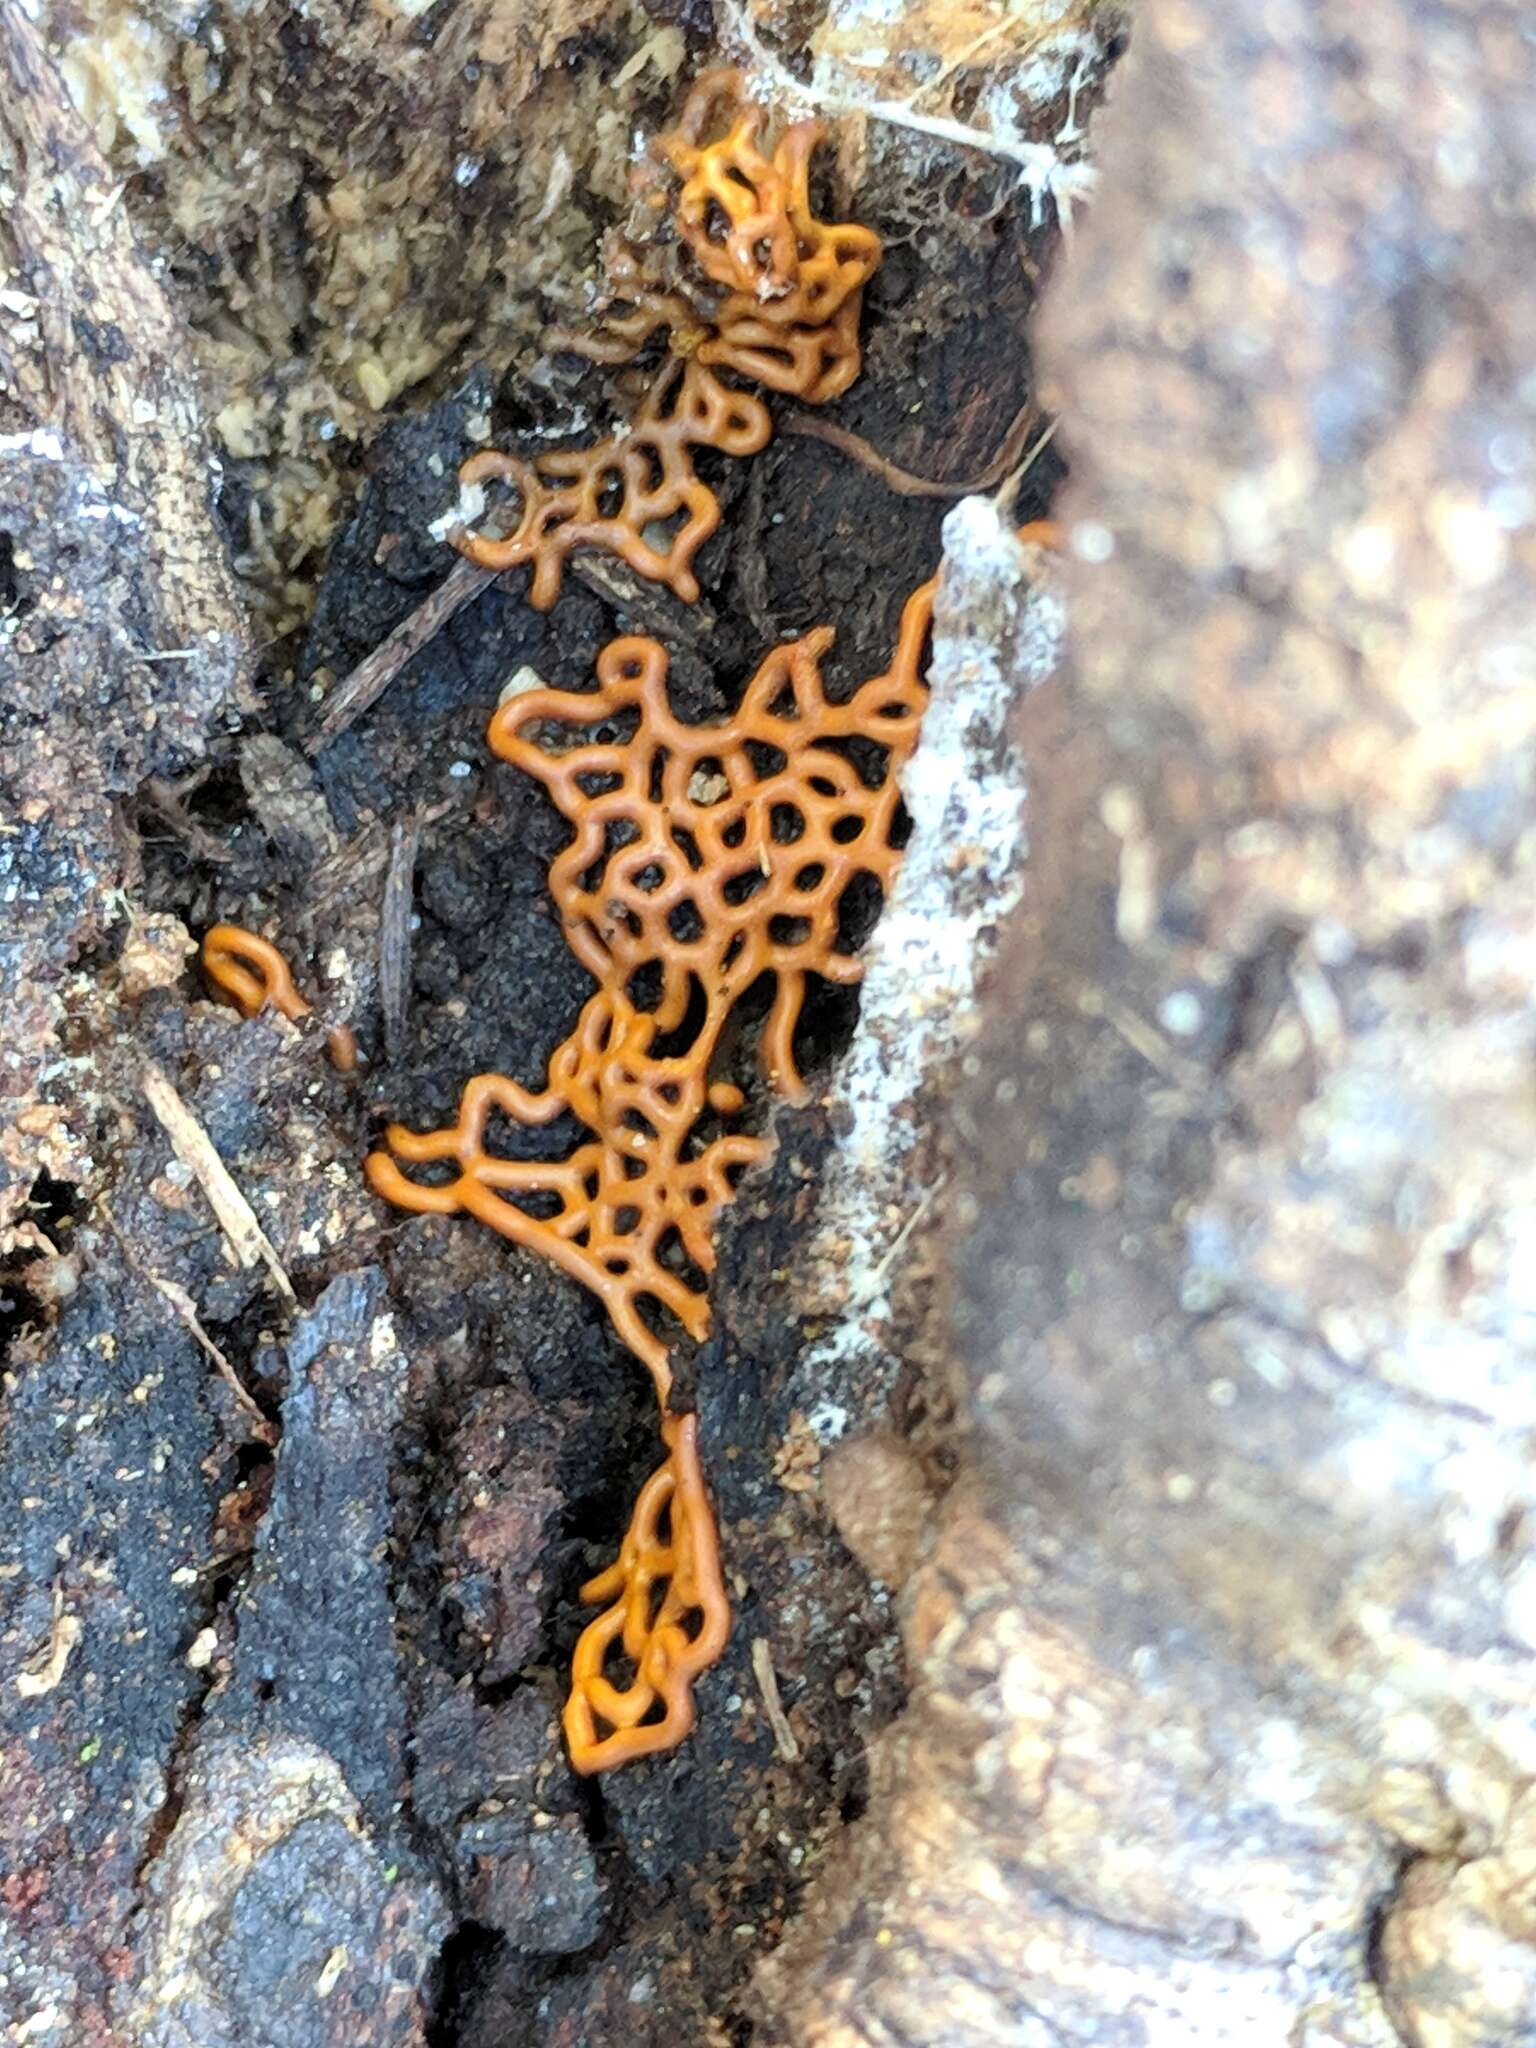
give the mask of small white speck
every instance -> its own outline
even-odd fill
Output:
[[[1479,155],[1477,149],[1468,139],[1460,139],[1443,141],[1435,151],[1436,167],[1443,181],[1452,187],[1463,188],[1475,181],[1479,167]]]
[[[1354,957],[1357,947],[1355,937],[1348,929],[1332,919],[1322,919],[1313,926],[1311,937],[1313,950],[1322,966],[1338,966],[1346,964]]]
[[[1106,562],[1114,555],[1115,539],[1109,528],[1097,521],[1084,521],[1076,524],[1072,531],[1071,542],[1073,551],[1080,560],[1095,564]]]
[[[0,454],[29,454],[38,459],[62,461],[63,449],[59,436],[50,429],[36,429],[29,433],[0,435]]]
[[[218,1641],[216,1630],[207,1626],[196,1634],[185,1653],[185,1661],[190,1668],[198,1670],[207,1668],[217,1648]]]
[[[535,669],[525,664],[519,667],[503,685],[498,695],[498,705],[504,705],[517,697],[547,686],[544,679]]]
[[[461,188],[469,186],[478,178],[483,167],[483,160],[466,154],[455,164],[454,175],[455,183]]]
[[[461,485],[457,502],[430,524],[427,530],[431,537],[445,542],[457,528],[472,529],[485,511],[486,503],[485,491],[479,484]]]
[[[1198,997],[1189,990],[1179,990],[1167,997],[1160,1007],[1158,1014],[1161,1022],[1166,1030],[1178,1037],[1190,1037],[1200,1029],[1203,1016],[1202,1006]]]
[[[463,779],[469,777],[473,771],[471,763],[465,760],[456,760],[449,766],[448,773],[453,779]]]
[[[847,1409],[840,1404],[832,1401],[822,1401],[812,1408],[807,1417],[808,1427],[819,1442],[825,1444],[836,1442],[847,1432],[850,1419]]]

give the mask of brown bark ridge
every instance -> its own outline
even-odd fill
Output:
[[[233,578],[210,512],[214,472],[193,385],[182,321],[134,237],[118,185],[100,157],[25,6],[0,13],[0,738],[0,892],[8,1017],[0,1053],[0,1218],[23,1200],[39,1167],[72,1174],[85,1165],[84,1123],[61,1098],[37,1101],[72,961],[114,918],[113,896],[131,870],[135,846],[113,806],[147,777],[177,776],[202,754],[210,722],[243,703],[246,639]]]
[[[914,1702],[873,1758],[871,1806],[802,1925],[760,1977],[767,2039],[823,2044],[1201,2044],[1477,2048],[1528,2040],[1536,1997],[1532,1692],[1536,1625],[1532,1252],[1536,1215],[1532,889],[1536,604],[1536,47],[1518,5],[1430,0],[1147,0],[1100,131],[1102,187],[1048,307],[1043,345],[1065,415],[1071,668],[1020,713],[1033,797],[1030,868],[951,1123],[962,1188],[947,1236],[952,1351],[967,1430],[961,1472],[905,1599]]]

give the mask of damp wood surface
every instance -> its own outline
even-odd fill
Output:
[[[190,2047],[747,2039],[754,1964],[781,1939],[833,1836],[862,1810],[869,1742],[903,1700],[895,1564],[872,1579],[820,1499],[828,1433],[889,1430],[888,1388],[803,1363],[814,1321],[781,1312],[837,1138],[818,1096],[855,1024],[857,991],[819,990],[796,1039],[813,1103],[782,1118],[775,1162],[751,1181],[724,1246],[711,1341],[676,1347],[678,1386],[699,1412],[735,1619],[727,1655],[698,1686],[699,1727],[682,1748],[583,1785],[565,1761],[558,1719],[584,1579],[609,1556],[655,1453],[648,1387],[593,1299],[549,1265],[466,1222],[385,1212],[357,1170],[387,1115],[423,1128],[451,1119],[465,1077],[496,1070],[534,1086],[591,988],[553,916],[545,875],[566,828],[536,785],[490,756],[484,726],[509,679],[588,687],[597,650],[626,630],[662,638],[681,717],[724,716],[772,645],[825,622],[838,634],[825,671],[836,698],[887,666],[903,601],[937,566],[942,516],[967,479],[1001,479],[1039,434],[1026,324],[1059,237],[983,156],[947,158],[936,190],[897,142],[815,171],[886,243],[864,303],[864,375],[827,415],[843,446],[799,434],[790,400],[763,455],[708,468],[725,516],[701,555],[693,607],[599,555],[575,556],[553,612],[532,610],[523,571],[477,588],[334,739],[321,726],[337,683],[441,589],[457,558],[433,535],[464,455],[623,409],[601,370],[530,379],[543,319],[573,319],[622,195],[610,161],[556,208],[540,283],[473,339],[454,331],[396,401],[350,356],[345,292],[332,271],[302,350],[346,444],[319,465],[284,436],[310,402],[240,274],[355,231],[345,190],[296,163],[261,95],[285,80],[318,160],[335,158],[348,107],[385,94],[411,181],[410,92],[438,80],[426,125],[461,120],[446,52],[422,43],[408,62],[326,15],[258,51],[229,20],[200,58],[181,44],[160,156],[79,77],[107,30],[93,10],[57,20],[73,92],[49,101],[154,319],[123,314],[105,362],[36,322],[20,331],[41,367],[6,430],[47,435],[56,378],[83,379],[79,419],[134,410],[136,363],[157,407],[226,391],[207,433],[224,462],[142,502],[121,446],[27,444],[6,464],[8,657],[26,685],[3,764],[20,807],[35,792],[58,833],[21,873],[17,1062],[6,1127],[4,1557],[0,1635],[30,1684],[0,1691],[0,1857],[7,2030],[54,2013],[72,2042]],[[709,55],[700,23],[558,10],[497,77],[524,130],[516,180],[546,179],[561,147],[589,171],[615,135],[577,155],[574,123],[630,55],[663,38],[614,103],[659,120],[674,101],[672,61]],[[246,1019],[207,1001],[187,944],[219,921],[272,934],[314,1014]],[[417,250],[398,317],[417,339],[450,330],[464,291]],[[236,146],[255,146],[268,259],[208,171]],[[10,279],[44,301],[50,251],[12,236]],[[1060,469],[1047,447],[1026,481],[1020,516],[1045,509]],[[325,1057],[331,1025],[357,1030],[365,1064],[348,1078]],[[527,223],[492,160],[474,203]],[[35,179],[58,165],[27,127],[17,122],[16,162]],[[336,106],[315,77],[324,46],[347,52]],[[729,1070],[766,1117],[746,1037]],[[78,499],[97,487],[122,513],[81,519]],[[227,629],[222,668],[191,644]],[[172,573],[188,556],[201,618]],[[175,26],[150,9],[144,50]]]
[[[1061,8],[1056,68],[1007,161],[933,139],[1020,115],[1043,10],[912,9],[882,48],[871,10],[459,6],[208,9],[83,0],[2,16],[0,850],[6,1014],[0,1066],[0,2029],[72,2048],[1162,2048],[1503,2048],[1530,2023],[1531,1733],[1532,754],[1535,72],[1514,0],[1141,1],[1126,59],[1118,11]],[[558,1722],[579,1602],[656,1458],[650,1390],[591,1295],[543,1261],[462,1220],[383,1211],[357,1170],[385,1120],[446,1124],[471,1072],[535,1084],[590,990],[547,900],[561,819],[483,740],[504,686],[581,686],[616,633],[661,637],[684,718],[725,715],[771,643],[829,622],[834,692],[885,666],[902,598],[936,566],[946,500],[907,488],[992,475],[1033,408],[1058,424],[1017,509],[1062,514],[1070,650],[1058,673],[1033,670],[1016,556],[951,561],[946,660],[1004,689],[1003,788],[1027,788],[1025,889],[976,930],[997,955],[970,1038],[904,1102],[876,1215],[830,1205],[867,1130],[842,1058],[861,1049],[857,992],[819,993],[797,1046],[811,1086],[722,1230],[711,1335],[671,1361],[700,1429],[736,1621],[685,1746],[591,1782],[569,1770]],[[553,612],[530,608],[521,571],[443,600],[456,558],[434,536],[469,448],[555,445],[608,424],[612,384],[540,353],[542,326],[580,318],[623,207],[630,131],[663,122],[686,79],[742,29],[836,98],[912,99],[920,125],[842,122],[818,176],[885,244],[863,308],[864,372],[812,437],[778,404],[771,445],[710,475],[723,505],[691,607],[602,557],[575,557]],[[190,940],[224,920],[277,936],[313,1016],[242,1018],[206,999]],[[368,701],[326,727],[343,679],[422,609],[434,629]],[[1040,158],[1079,124],[1093,145],[1054,187]],[[365,1064],[338,1074],[325,1031],[345,1022]],[[748,1033],[724,1078],[755,1088]]]

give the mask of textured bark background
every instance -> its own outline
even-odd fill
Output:
[[[582,403],[538,355],[541,322],[579,309],[624,196],[624,149],[746,17],[701,6],[60,3],[4,10],[0,255],[0,894],[8,913],[0,1194],[0,2024],[9,2040],[94,2048],[1056,2047],[1499,2048],[1536,2038],[1534,1339],[1536,1335],[1536,692],[1536,45],[1515,0],[1146,0],[1086,163],[1075,159],[1116,38],[1114,9],[830,8],[815,27],[755,8],[755,30],[833,99],[912,101],[841,126],[833,177],[885,234],[864,377],[838,415],[887,465],[785,432],[729,493],[695,610],[583,573],[546,620],[510,580],[485,587],[332,747],[316,734],[330,687],[440,584],[449,556],[429,534],[464,447],[491,434],[565,434]],[[765,643],[834,617],[839,676],[873,672],[905,589],[934,564],[942,502],[892,490],[889,461],[942,479],[981,471],[1035,392],[1028,319],[1062,205],[1089,192],[1042,338],[1073,476],[1062,501],[1070,664],[1033,693],[1061,613],[983,503],[956,520],[934,676],[985,710],[945,754],[994,805],[1027,783],[1024,896],[965,831],[915,890],[998,955],[978,1017],[963,965],[941,1024],[875,974],[866,1036],[834,1001],[812,1016],[816,1087],[725,1232],[712,1341],[679,1365],[698,1400],[737,1603],[737,1631],[680,1753],[578,1788],[553,1723],[579,1581],[605,1553],[652,1450],[638,1379],[575,1284],[466,1225],[381,1215],[354,1168],[381,1113],[446,1114],[467,1070],[534,1072],[583,992],[541,894],[559,826],[482,752],[485,714],[520,663],[575,682],[622,620],[665,633],[687,714],[719,714]],[[343,1083],[313,1036],[213,1009],[186,968],[187,932],[228,913],[280,928],[315,993],[358,1025],[369,1067]],[[380,942],[387,901],[418,919],[383,1032]],[[199,1131],[249,1205],[216,1223],[187,1147]],[[1000,157],[934,138],[935,108],[1013,139]],[[989,723],[1011,682],[1014,748]],[[1044,510],[1054,449],[1020,510]],[[858,1146],[892,1138],[862,1187]]]
[[[0,940],[9,1021],[0,1050],[0,1227],[23,1202],[38,1172],[77,1173],[90,1153],[86,1121],[36,1099],[63,1011],[62,982],[76,952],[100,939],[136,857],[117,805],[146,781],[182,773],[205,754],[210,734],[247,707],[249,636],[225,549],[212,521],[210,453],[183,322],[132,230],[108,167],[81,124],[34,21],[22,7],[9,11],[0,43],[0,184],[5,192],[0,265],[0,653],[6,669],[0,733],[0,902],[24,906]]]
[[[767,646],[828,620],[834,688],[882,670],[905,595],[937,567],[940,522],[971,476],[1006,477],[1041,433],[1025,324],[1059,233],[1045,174],[1081,152],[1118,17],[1090,4],[1011,11],[974,65],[970,16],[827,35],[836,90],[911,92],[918,47],[940,117],[955,94],[1039,174],[1020,192],[1017,158],[850,119],[817,163],[818,188],[879,226],[887,257],[866,299],[866,370],[819,441],[784,407],[772,448],[719,477],[726,518],[698,562],[704,598],[693,608],[587,557],[547,616],[526,603],[526,575],[482,580],[363,715],[333,721],[339,680],[437,597],[457,557],[434,529],[468,448],[588,434],[620,394],[541,345],[547,322],[582,319],[627,194],[630,153],[718,49],[710,8],[443,0],[437,7],[46,0],[0,11],[0,185],[0,888],[9,954],[0,1060],[0,2035],[76,2048],[494,2048],[748,2040],[747,1981],[865,1789],[867,1744],[903,1698],[893,1593],[919,1537],[928,1478],[890,1426],[891,1341],[872,1372],[838,1350],[833,1314],[793,1299],[837,1137],[835,1089],[784,1124],[778,1160],[746,1199],[711,1345],[676,1362],[699,1407],[729,1560],[736,1627],[681,1750],[585,1786],[568,1769],[556,1718],[586,1577],[607,1558],[656,1451],[649,1390],[589,1293],[488,1232],[385,1210],[357,1171],[385,1116],[437,1122],[476,1070],[536,1078],[587,993],[544,886],[565,827],[531,782],[487,758],[485,719],[520,668],[578,687],[618,631],[661,634],[683,716],[724,716]],[[321,1034],[214,1006],[188,955],[223,917],[270,930],[322,1011],[352,1021],[365,1063],[350,1081],[327,1066]],[[966,666],[975,643],[981,797],[1007,803],[1016,766],[999,736],[1007,679],[968,620],[931,811],[967,761]],[[986,887],[1014,882],[999,844],[929,848],[909,877],[989,937]],[[827,1512],[862,1458],[918,1474],[902,1530]],[[802,1055],[819,1088],[854,1030],[856,998],[827,990],[808,1007]],[[905,1176],[862,1239],[866,1280],[900,1264]],[[888,975],[880,1046],[908,1089],[926,1074]],[[1011,605],[1027,584],[997,510],[980,507]],[[971,992],[970,948],[920,1037],[941,1040]],[[1043,512],[1059,467],[1048,446],[1030,464],[1019,516]],[[821,1496],[816,1468],[837,1431],[864,1438]],[[732,1069],[757,1088],[749,1032]]]
[[[1487,2048],[1534,2038],[1533,1765],[1536,1096],[1532,864],[1535,846],[1536,47],[1519,6],[1147,0],[1098,134],[1102,192],[1050,297],[1042,347],[1065,414],[1071,671],[1020,716],[1031,773],[1031,865],[951,1131],[967,1199],[943,1243],[967,1447],[933,1552],[906,1594],[916,1699],[875,1760],[873,1806],[812,1914],[762,1973],[780,2038],[819,2043],[1226,2043]]]

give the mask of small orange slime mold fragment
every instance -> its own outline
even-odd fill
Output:
[[[789,184],[782,156],[766,157],[758,142],[765,110],[742,100],[746,80],[738,69],[719,66],[700,75],[685,101],[675,130],[657,140],[656,153],[670,163],[684,181],[675,209],[677,228],[712,281],[737,290],[775,297],[788,293],[796,282],[802,250],[789,207]],[[724,121],[725,132],[707,145],[701,138]],[[791,133],[816,133],[816,124],[805,123]]]
[[[721,1572],[714,1523],[698,1460],[696,1415],[665,1415],[660,1430],[670,1456],[641,1490],[616,1564],[581,1587],[581,1599],[604,1610],[584,1631],[573,1658],[572,1685],[562,1719],[575,1768],[587,1775],[641,1755],[672,1749],[692,1730],[696,1717],[691,1681],[720,1657],[729,1634],[730,1610]],[[617,1641],[636,1671],[632,1683],[619,1688],[604,1674],[608,1652]]]
[[[312,1006],[298,991],[287,963],[276,946],[265,938],[237,925],[223,923],[211,927],[202,941],[201,962],[207,978],[249,1019],[269,1005],[294,1023],[314,1013]],[[327,1031],[327,1046],[333,1065],[342,1073],[352,1073],[357,1067],[356,1037],[349,1026],[339,1025]]]

